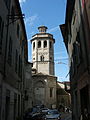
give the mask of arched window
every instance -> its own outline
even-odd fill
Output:
[[[17,74],[17,66],[18,62],[17,64],[18,60],[18,51],[16,49],[15,58],[15,71]]]
[[[52,48],[52,42],[50,42],[50,48]]]
[[[33,51],[35,48],[35,42],[33,42]]]
[[[12,63],[12,40],[10,36],[9,42],[8,55],[8,62],[10,66]]]
[[[12,22],[14,25],[14,15],[15,15],[14,11],[14,7],[12,7],[11,12],[12,18],[11,16]]]
[[[47,46],[47,41],[44,41],[44,48],[48,47]]]
[[[54,96],[53,95],[53,88],[50,88],[50,97]]]
[[[38,44],[38,48],[42,47],[41,46],[41,41],[39,41]]]
[[[44,55],[40,56],[40,61],[44,61],[44,56],[42,56]]]
[[[1,16],[0,19],[0,55],[2,51],[2,45],[3,35],[4,25],[4,21],[3,23]]]

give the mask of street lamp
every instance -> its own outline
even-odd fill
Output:
[[[58,62],[55,64],[63,64],[68,66],[68,67],[70,66],[66,63],[62,62]],[[70,72],[70,70],[65,77],[66,78],[67,78]]]
[[[60,64],[69,65],[63,62],[59,62],[56,64]]]

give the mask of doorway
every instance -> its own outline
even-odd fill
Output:
[[[88,108],[89,98],[89,90],[88,85],[86,86],[80,90],[80,95],[81,107],[81,108],[82,113],[85,108],[89,109]]]

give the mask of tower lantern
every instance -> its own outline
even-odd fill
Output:
[[[42,26],[38,27],[39,32],[42,33],[46,33],[46,30],[49,29],[45,26]]]

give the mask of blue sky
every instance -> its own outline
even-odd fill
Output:
[[[61,33],[59,26],[61,24],[65,23],[65,18],[66,4],[66,0],[20,0],[22,11],[25,15],[25,20],[24,18],[26,29],[28,41],[28,58],[30,62],[31,60],[31,45],[30,41],[32,36],[33,35],[39,32],[37,28],[42,25],[44,25],[48,27],[48,31],[47,32],[51,33],[55,39],[54,51],[55,67],[55,74],[58,78],[59,81],[65,81],[69,80],[69,76],[67,77],[66,77],[69,71],[68,68],[68,56],[66,50]],[[61,64],[58,64],[59,63]]]

